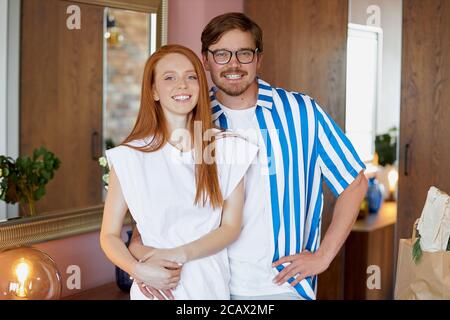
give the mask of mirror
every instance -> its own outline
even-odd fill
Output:
[[[60,159],[62,165],[55,171],[54,178],[45,186],[46,194],[35,204],[36,216],[29,217],[28,204],[6,206],[2,201],[0,208],[0,220],[8,221],[0,224],[0,229],[13,226],[28,229],[33,225],[39,224],[40,228],[44,225],[59,222],[53,238],[67,234],[91,231],[99,228],[105,192],[102,179],[102,168],[97,160],[103,156],[105,148],[119,144],[131,130],[139,109],[142,78],[145,62],[149,55],[167,41],[167,0],[78,0],[74,1],[56,0],[32,0],[14,1],[8,0],[8,57],[17,57],[16,66],[8,60],[8,81],[16,72],[17,82],[17,100],[15,105],[8,100],[8,113],[16,113],[17,122],[8,122],[5,132],[8,143],[7,155],[15,159],[19,155],[32,155],[34,149],[44,147]],[[8,93],[14,92],[13,81],[8,86]],[[63,232],[64,224],[71,225]]]

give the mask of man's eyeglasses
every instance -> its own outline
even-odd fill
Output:
[[[231,51],[224,49],[217,49],[219,50],[212,51],[208,49],[207,51],[211,53],[215,62],[222,65],[229,63],[234,53],[239,63],[244,64],[248,64],[253,62],[255,54],[258,52],[258,48],[257,48],[253,50],[249,49],[243,49],[235,51]]]

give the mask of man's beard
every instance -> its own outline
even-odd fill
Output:
[[[237,71],[244,74],[243,75],[243,76],[247,75],[247,73],[239,70],[227,70],[229,71],[222,72],[218,80],[217,78],[213,76],[212,79],[217,88],[219,89],[229,96],[233,96],[234,97],[239,96],[242,94],[252,85],[253,81],[249,81],[248,83],[243,83],[239,86],[235,86],[231,85],[232,86],[227,87],[221,83],[220,82],[224,73],[230,73],[233,71]]]

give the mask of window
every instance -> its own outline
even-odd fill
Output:
[[[361,25],[349,24],[347,51],[347,79],[346,102],[346,133],[358,152],[363,161],[369,161],[373,159],[374,151],[374,145],[377,123],[376,123],[381,81],[382,51],[382,30],[379,28]]]

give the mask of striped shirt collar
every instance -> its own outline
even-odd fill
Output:
[[[265,107],[271,111],[273,104],[273,96],[272,89],[271,85],[257,77],[258,85],[258,95],[257,106]],[[218,91],[217,87],[213,86],[210,91],[210,97],[212,112],[212,121],[216,121],[224,112],[219,101],[217,100],[216,96],[216,92]]]

